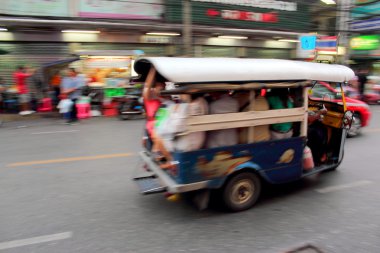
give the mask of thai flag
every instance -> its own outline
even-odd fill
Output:
[[[319,51],[336,51],[337,49],[337,36],[324,36],[318,38],[316,44],[316,50]]]

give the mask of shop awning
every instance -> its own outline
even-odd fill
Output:
[[[47,63],[41,66],[43,67],[40,68],[44,69],[53,68],[57,69],[61,69],[66,67],[71,63],[75,61],[79,60],[81,59],[77,56],[69,58],[60,60],[59,60]]]

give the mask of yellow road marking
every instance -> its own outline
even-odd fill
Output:
[[[111,154],[92,156],[88,156],[76,157],[66,158],[47,160],[42,160],[23,162],[13,163],[6,165],[9,167],[13,167],[24,166],[40,164],[45,164],[60,163],[76,161],[90,160],[105,159],[111,158],[124,157],[132,156],[135,154],[131,153],[118,153],[116,154]]]

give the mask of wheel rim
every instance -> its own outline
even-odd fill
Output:
[[[359,118],[356,114],[355,116],[354,114],[351,127],[348,133],[350,136],[354,136],[357,135],[361,127],[361,123],[360,116]]]
[[[234,204],[241,205],[246,203],[251,200],[254,194],[255,188],[251,180],[245,179],[237,182],[232,188],[231,195],[231,199]]]

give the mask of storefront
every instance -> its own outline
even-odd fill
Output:
[[[352,66],[356,69],[367,69],[374,75],[380,75],[380,35],[376,34],[370,35],[364,35],[358,36],[351,38],[350,42],[351,54]]]
[[[380,76],[380,37],[379,33],[380,27],[380,2],[375,0],[355,0],[355,7],[351,9],[351,31],[358,33],[350,38],[350,57],[352,61],[352,64],[355,69],[367,69],[374,75]]]
[[[229,1],[201,0],[193,0],[191,3],[191,17],[193,28],[193,42],[195,46],[195,56],[218,57],[245,57],[268,58],[294,58],[296,45],[294,42],[302,32],[310,31],[311,24],[309,4],[304,4],[297,1],[268,1],[266,4],[259,1],[245,1],[233,0]],[[183,7],[181,1],[171,0],[166,0],[165,21],[174,24],[181,24],[183,21]],[[282,40],[286,42],[281,44]]]

